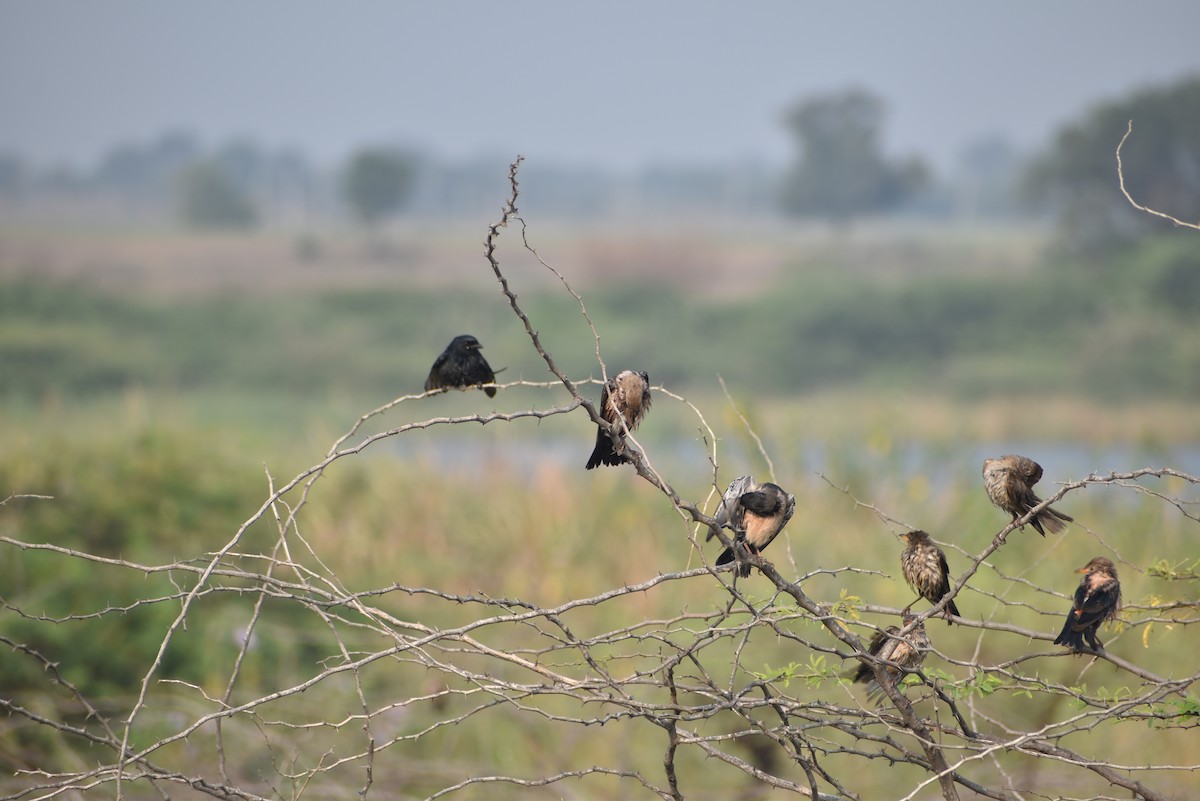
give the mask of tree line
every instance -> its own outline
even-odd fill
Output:
[[[938,176],[919,155],[891,156],[885,150],[887,104],[878,95],[858,87],[801,99],[785,112],[784,124],[794,143],[794,160],[783,169],[761,162],[700,166],[650,166],[631,175],[618,175],[600,168],[529,165],[527,206],[544,217],[559,214],[594,217],[616,212],[674,214],[706,212],[732,216],[778,216],[824,220],[841,227],[865,217],[897,213],[939,219],[1037,216],[1054,219],[1072,240],[1090,246],[1135,238],[1158,224],[1128,207],[1112,182],[1112,148],[1132,118],[1145,133],[1131,140],[1126,153],[1131,190],[1156,207],[1185,208],[1200,192],[1200,77],[1192,76],[1170,84],[1148,87],[1094,106],[1066,123],[1040,152],[1028,157],[1000,135],[985,135],[963,148],[953,175]],[[316,166],[296,149],[265,147],[245,137],[207,148],[193,135],[175,130],[145,142],[124,143],[110,149],[90,170],[34,169],[15,154],[0,153],[0,198],[10,203],[34,198],[100,195],[143,210],[162,207],[165,198],[183,223],[202,228],[252,228],[263,220],[265,208],[292,207],[309,216],[346,215],[369,227],[407,210],[431,216],[490,213],[486,189],[502,161],[486,157],[450,164],[426,151],[387,143],[364,145],[331,169]]]

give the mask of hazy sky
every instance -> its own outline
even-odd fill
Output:
[[[784,108],[801,96],[859,85],[888,99],[887,147],[896,152],[918,151],[940,166],[952,162],[965,141],[997,131],[1030,148],[1093,101],[1200,71],[1200,1],[1176,0],[1136,3],[1095,0],[1023,2],[703,2],[683,0],[424,2],[260,0],[230,2],[0,0],[0,150],[16,151],[42,165],[65,160],[84,167],[116,141],[146,139],[168,128],[194,129],[208,145],[244,133],[272,146],[292,145],[327,163],[363,144],[400,140],[451,158],[523,152],[529,159],[635,166],[654,160],[723,162],[748,157],[782,162],[792,154],[780,122]]]

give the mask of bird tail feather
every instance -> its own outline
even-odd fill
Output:
[[[586,469],[592,469],[601,465],[616,466],[628,460],[614,451],[611,438],[603,429],[599,429],[594,449],[586,465]]]
[[[1062,630],[1054,642],[1055,645],[1061,645],[1069,647],[1075,650],[1082,650],[1084,647],[1083,633],[1072,629],[1073,620],[1068,619],[1064,625]]]

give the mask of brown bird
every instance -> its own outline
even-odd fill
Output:
[[[922,623],[902,638],[898,635],[902,627],[890,626],[874,635],[868,646],[868,653],[880,660],[891,664],[885,666],[885,675],[893,688],[902,678],[904,674],[920,666],[932,645]],[[875,701],[877,705],[882,703],[885,691],[876,679],[870,664],[860,663],[852,676],[855,683],[868,683],[868,699]],[[903,614],[903,626],[907,626],[916,618],[913,614]]]
[[[1104,654],[1103,645],[1095,635],[1099,627],[1106,620],[1115,619],[1120,605],[1120,585],[1114,564],[1107,558],[1097,557],[1075,572],[1084,574],[1075,593],[1072,609],[1068,615],[1061,632],[1053,643],[1067,646],[1078,652],[1085,651],[1084,642],[1085,636],[1094,653]]]
[[[481,353],[482,346],[473,335],[459,335],[454,338],[434,362],[424,386],[426,392],[443,388],[465,388],[495,382],[495,374]],[[490,397],[496,396],[496,388],[492,386],[482,386],[483,391]]]
[[[909,584],[919,595],[935,605],[950,592],[951,585],[945,553],[935,544],[927,533],[921,530],[914,530],[900,536],[907,542],[907,548],[901,553],[901,563],[903,575]],[[950,615],[959,616],[959,610],[952,598],[943,610],[948,619]],[[912,604],[903,611],[907,613]]]
[[[601,465],[613,466],[630,461],[625,452],[625,438],[621,430],[621,419],[629,431],[636,430],[651,407],[650,385],[647,373],[625,370],[608,380],[602,389],[600,413],[604,420],[618,428],[618,432],[611,437],[602,425],[598,429],[595,447],[586,465],[589,470]]]
[[[1031,459],[1017,455],[1006,455],[995,459],[984,459],[982,472],[987,493],[992,503],[999,508],[1011,514],[1014,523],[1043,501],[1033,492],[1032,487],[1041,479],[1043,472],[1041,466]],[[1072,517],[1047,507],[1031,518],[1030,522],[1041,535],[1045,537],[1045,528],[1056,534],[1064,528],[1064,522],[1074,521]]]
[[[751,552],[757,554],[767,547],[786,525],[794,514],[796,498],[772,482],[757,484],[751,476],[740,476],[730,483],[715,517],[718,524],[732,528],[735,534],[735,541],[743,542]],[[726,548],[718,557],[715,565],[720,566],[735,560],[733,548]],[[750,565],[744,563],[738,565],[737,574],[741,577],[748,577],[751,571]],[[708,538],[713,536],[711,529]]]

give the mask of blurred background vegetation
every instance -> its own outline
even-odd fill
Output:
[[[792,167],[655,168],[624,176],[530,162],[520,173],[531,242],[584,296],[610,370],[632,365],[699,405],[721,437],[723,478],[766,468],[718,382],[766,440],[781,482],[803,500],[786,542],[768,556],[799,569],[862,562],[864,541],[879,548],[865,568],[895,573],[892,533],[814,473],[968,553],[978,551],[1004,522],[977,486],[981,456],[1023,449],[1047,466],[1047,483],[1152,462],[1200,473],[1200,236],[1133,212],[1117,190],[1113,152],[1130,118],[1136,127],[1122,156],[1133,197],[1187,220],[1200,214],[1200,78],[1188,78],[1083,110],[1040,153],[1027,157],[994,140],[969,150],[955,175],[938,175],[918,158],[883,155],[884,104],[863,89],[800,100],[787,118],[798,142]],[[149,564],[198,559],[222,545],[268,494],[265,469],[280,480],[313,463],[360,413],[420,388],[432,360],[456,333],[475,333],[503,381],[549,377],[496,288],[478,244],[506,193],[504,160],[457,163],[374,143],[323,173],[296,152],[270,152],[246,140],[208,148],[183,132],[116,147],[89,170],[39,172],[11,153],[0,161],[0,492],[53,495],[0,506],[0,534]],[[696,563],[669,507],[622,471],[581,476],[593,429],[582,413],[533,424],[413,433],[332,470],[301,525],[311,545],[347,585],[361,589],[398,582],[554,603]],[[126,708],[178,605],[138,601],[177,594],[180,579],[5,546],[0,564],[1,633],[57,661],[64,675],[117,713]],[[1092,492],[1063,505],[1140,570],[1195,560],[1194,525],[1154,499]],[[570,375],[599,376],[592,339],[577,306],[508,230],[500,258],[548,348]],[[166,655],[161,673],[221,693],[245,618],[246,601],[233,593],[210,597]],[[297,606],[270,607],[243,674],[247,691],[305,677],[332,651]],[[643,432],[652,456],[687,497],[704,497],[708,466],[695,419],[659,401]],[[1048,543],[1025,533],[1004,553],[1033,585],[1065,595],[1098,542],[1079,531]],[[533,771],[552,744],[535,728],[505,744],[475,727],[420,746],[484,754]],[[1130,635],[1110,646],[1161,674],[1198,655],[1183,631],[1157,631],[1154,653]],[[16,727],[0,732],[0,761],[9,769],[68,759],[38,733]],[[48,707],[58,702],[37,663],[9,652],[2,659],[6,687]],[[698,584],[649,594],[635,614],[664,616],[723,603]],[[377,429],[413,419],[492,408],[481,392],[431,399],[377,421]],[[877,603],[907,604],[908,588],[873,576],[809,590],[834,600],[842,590]],[[1188,590],[1142,572],[1126,579],[1129,600],[1172,599]],[[989,573],[959,603],[974,616],[1008,584]],[[547,403],[544,391],[506,389],[494,405],[513,410]],[[596,737],[597,760],[648,759],[627,743]],[[967,656],[978,635],[937,629],[938,645]],[[1049,630],[1056,620],[1004,607],[1014,623]],[[803,659],[774,643],[757,656],[766,666]],[[449,482],[467,482],[477,504],[446,503]],[[449,757],[425,790],[438,789],[460,767]],[[275,532],[253,530],[245,551],[269,547]],[[1049,668],[1070,685],[1079,668],[1063,659]],[[410,613],[437,617],[443,606],[412,601]],[[1088,681],[1118,684],[1126,679],[1103,667]],[[418,724],[445,714],[421,709]]]
[[[1200,77],[1102,103],[1067,124],[1043,151],[1023,161],[1000,145],[970,151],[954,175],[936,176],[914,156],[892,164],[881,148],[887,110],[879,97],[858,89],[800,101],[786,120],[796,134],[796,164],[778,175],[729,168],[707,176],[649,169],[626,186],[617,174],[592,179],[534,162],[523,171],[522,211],[538,222],[537,244],[568,273],[605,329],[606,355],[617,364],[638,357],[656,378],[686,392],[709,392],[715,375],[772,396],[826,390],[929,392],[967,401],[1029,392],[1078,394],[1106,403],[1145,397],[1187,399],[1200,390],[1197,330],[1200,266],[1195,237],[1132,209],[1116,189],[1113,153],[1129,119],[1138,125],[1123,154],[1130,191],[1139,201],[1189,217],[1200,193]],[[145,144],[117,146],[90,171],[69,177],[32,171],[13,155],[2,160],[3,240],[0,244],[0,392],[11,402],[40,403],[51,396],[91,398],[131,390],[376,398],[417,386],[439,341],[472,329],[501,363],[520,357],[508,375],[541,376],[488,282],[473,245],[502,186],[503,162],[443,169],[430,158],[385,147],[365,146],[336,175],[320,175],[297,154],[267,152],[246,140],[208,151],[187,134],[173,133]],[[552,330],[573,331],[574,306],[536,269],[526,279],[528,302]],[[562,354],[571,369],[590,372],[590,345]]]

